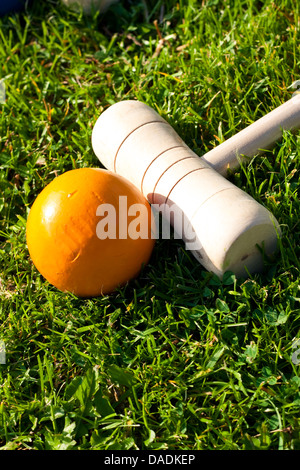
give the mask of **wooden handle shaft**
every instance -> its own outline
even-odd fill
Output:
[[[226,176],[228,169],[234,169],[239,167],[242,162],[256,155],[260,154],[263,150],[270,149],[274,144],[278,140],[282,137],[283,130],[294,130],[300,128],[300,94],[296,94],[294,97],[258,120],[202,156],[203,160],[208,163],[219,173]]]

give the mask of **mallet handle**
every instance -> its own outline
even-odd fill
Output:
[[[239,167],[241,162],[246,160],[259,154],[264,150],[269,149],[278,140],[282,137],[282,130],[294,130],[300,128],[300,94],[295,94],[291,99],[264,116],[202,156],[202,159],[208,163],[219,173],[226,177],[228,169],[234,169]]]

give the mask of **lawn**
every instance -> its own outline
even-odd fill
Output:
[[[281,142],[229,176],[230,180],[270,210],[280,223],[283,234],[275,261],[267,260],[265,272],[239,280],[229,272],[221,280],[201,267],[179,239],[157,241],[151,260],[139,277],[113,294],[84,300],[59,291],[43,279],[31,262],[26,245],[26,221],[31,205],[41,190],[55,177],[72,168],[101,166],[91,147],[91,132],[100,113],[110,105],[123,99],[137,99],[151,106],[167,120],[199,157],[220,143],[289,99],[293,91],[289,86],[300,77],[300,12],[297,0],[260,1],[250,0],[197,1],[177,0],[121,1],[104,13],[86,16],[67,9],[55,0],[34,2],[27,10],[0,18],[0,78],[5,79],[6,99],[0,106],[0,340],[5,344],[6,358],[0,366],[0,449],[195,450],[300,449],[300,372],[298,354],[300,347],[300,297],[299,196],[300,133],[284,132]]]

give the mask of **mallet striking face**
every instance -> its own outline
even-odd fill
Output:
[[[196,258],[205,268],[221,277],[227,271],[232,271],[238,276],[244,276],[248,273],[259,272],[263,267],[263,257],[258,246],[262,247],[267,255],[275,251],[280,230],[277,222],[269,211],[218,173],[204,160],[198,157],[184,142],[167,122],[151,108],[138,101],[129,100],[117,103],[102,113],[95,124],[92,135],[92,145],[95,153],[105,167],[125,177],[141,190],[151,204],[158,205],[164,217],[168,219],[176,232],[181,232],[182,237]]]

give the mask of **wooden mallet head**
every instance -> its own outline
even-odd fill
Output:
[[[250,142],[252,133],[246,133],[241,145],[237,146],[238,139],[233,142],[234,153],[228,151],[228,143],[221,144],[216,159],[210,152],[201,158],[191,150],[168,123],[155,111],[144,103],[133,100],[127,100],[112,105],[99,116],[92,133],[92,144],[94,152],[105,167],[125,177],[141,190],[151,204],[173,225],[175,232],[180,234],[187,247],[206,269],[215,273],[221,278],[226,271],[232,271],[238,277],[262,271],[263,267],[263,252],[270,256],[276,249],[280,232],[279,224],[269,211],[250,196],[230,182],[217,171],[225,174],[225,170],[228,166],[225,161],[227,157],[219,153],[223,145],[225,155],[230,155],[229,167],[234,157],[234,166],[245,148],[245,141]],[[255,153],[271,140],[279,138],[278,133],[268,132],[264,131],[259,134],[268,136],[265,140],[261,139],[256,140],[251,149]],[[299,121],[300,113],[299,100],[297,100],[297,115]],[[276,120],[275,128],[281,132],[281,128]],[[258,125],[253,134],[257,136],[260,125]],[[268,119],[269,128],[273,121]]]

